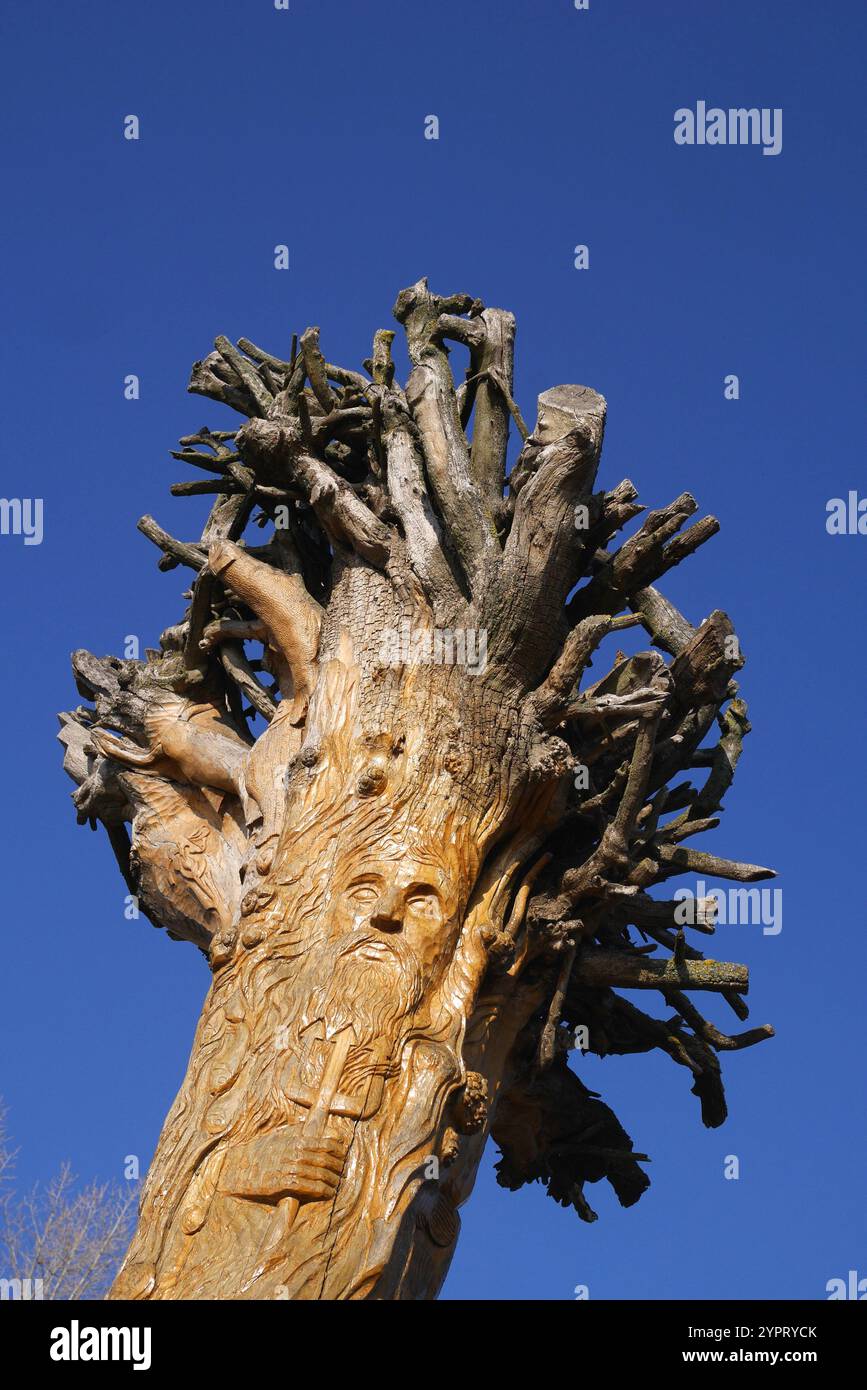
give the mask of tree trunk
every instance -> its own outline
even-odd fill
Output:
[[[456,666],[397,670],[378,664],[384,622],[399,629],[400,615],[384,580],[349,565],[331,603],[359,616],[348,651],[342,623],[320,656],[320,675],[299,749],[299,732],[286,718],[275,719],[248,784],[262,807],[275,783],[292,808],[284,823],[268,814],[252,838],[239,909],[216,934],[209,950],[215,979],[195,1039],[186,1081],[166,1124],[145,1194],[141,1225],[115,1295],[125,1295],[154,1278],[152,1297],[432,1297],[443,1278],[457,1232],[457,1210],[447,1169],[457,1145],[452,1112],[465,1078],[460,1056],[468,1017],[485,969],[484,929],[498,916],[487,905],[494,891],[502,903],[537,839],[549,795],[533,799],[507,769],[525,765],[527,735],[514,694]],[[500,836],[511,846],[481,887],[479,866]],[[499,1081],[500,1058],[488,1081]]]

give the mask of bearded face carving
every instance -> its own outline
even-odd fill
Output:
[[[357,865],[345,887],[338,882],[335,892],[336,900],[332,921],[335,932],[350,937],[343,945],[347,953],[356,949],[353,943],[359,933],[370,939],[367,957],[373,961],[387,959],[389,950],[405,960],[405,969],[412,963],[424,988],[434,982],[454,941],[457,906],[454,886],[446,871],[420,859],[410,857],[394,861],[372,860],[359,872]],[[357,948],[364,955],[363,946]]]
[[[252,1237],[256,1245],[253,1277],[238,1295],[267,1298],[271,1284],[293,1289],[291,1296],[309,1296],[319,1275],[311,1264],[310,1245],[321,1241],[323,1270],[329,1258],[326,1237],[334,1206],[353,1206],[372,1182],[388,1188],[388,1141],[379,1129],[391,1113],[382,1106],[385,1086],[410,1086],[408,1059],[432,1032],[432,1020],[439,1012],[439,994],[460,933],[461,900],[456,871],[442,854],[422,852],[389,855],[374,852],[361,862],[355,854],[332,868],[325,912],[317,913],[309,941],[291,922],[305,923],[304,901],[282,902],[260,884],[260,906],[233,942],[218,943],[213,1000],[214,1016],[226,1016],[210,1078],[235,1073],[228,1095],[221,1090],[211,1111],[226,1120],[226,1130],[200,1169],[175,1231],[184,1268],[197,1259],[195,1238],[207,1221],[212,1237],[209,1247]],[[248,1035],[238,1000],[264,991],[271,1001]],[[292,1240],[303,1227],[305,1258],[293,1285]],[[234,1119],[229,1098],[233,1090],[254,1097],[254,1104]],[[243,1042],[244,1058],[240,1071],[226,1064]],[[196,1275],[203,1284],[219,1276],[203,1267]],[[450,1052],[448,1070],[453,1082],[458,1074]],[[276,931],[261,930],[269,919]]]

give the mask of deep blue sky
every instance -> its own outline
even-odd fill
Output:
[[[183,1072],[208,973],[199,953],[123,916],[124,889],[104,834],[76,827],[55,733],[55,711],[77,703],[67,661],[73,647],[119,653],[128,633],[149,645],[180,612],[180,572],[161,575],[134,521],[147,510],[182,537],[196,533],[199,502],[169,498],[168,484],[189,474],[166,457],[178,436],[229,414],[184,392],[190,366],[222,332],[286,353],[291,333],[319,323],[330,358],[357,365],[401,288],[425,273],[439,292],[468,291],[518,314],[517,400],[531,420],[538,391],[565,380],[599,388],[610,402],[602,481],[631,477],[650,506],[690,488],[723,531],[665,585],[693,621],[719,606],[731,613],[749,661],[741,679],[753,725],[723,825],[704,847],[778,866],[785,924],[776,938],[747,925],[719,928],[713,954],[750,964],[752,1020],[776,1025],[777,1040],[724,1060],[732,1118],[721,1131],[703,1131],[686,1072],[659,1054],[578,1064],[651,1158],[653,1186],[635,1209],[621,1211],[607,1186],[587,1189],[601,1220],[588,1227],[533,1188],[509,1195],[482,1172],[445,1294],[453,1298],[569,1299],[579,1282],[596,1298],[823,1297],[827,1280],[867,1266],[864,1215],[864,725],[863,579],[867,537],[826,535],[825,503],[865,484],[861,407],[864,6],[854,1],[595,0],[580,14],[569,0],[291,0],[288,14],[264,0],[151,0],[146,6],[95,0],[83,5],[6,6],[1,30],[4,184],[3,495],[45,498],[44,544],[0,536],[4,599],[3,760],[4,948],[2,1077],[24,1179],[46,1178],[65,1156],[83,1176],[120,1177],[124,1154],[148,1159]],[[672,112],[697,102],[784,108],[783,149],[676,147]],[[272,269],[274,243],[290,245],[290,271]],[[127,372],[141,376],[141,401],[123,401]],[[741,400],[723,400],[725,374],[740,375]],[[121,138],[126,114],[140,116],[139,143]],[[590,245],[590,270],[573,269],[574,244]],[[723,1180],[725,1155],[740,1156],[741,1180]],[[423,140],[423,119],[438,114],[440,141]]]

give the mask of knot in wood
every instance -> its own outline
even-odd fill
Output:
[[[488,1086],[486,1078],[480,1073],[469,1071],[467,1075],[464,1085],[458,1093],[453,1108],[454,1127],[461,1133],[467,1135],[478,1133],[486,1123],[488,1111]]]
[[[370,760],[360,775],[356,784],[356,789],[359,796],[366,797],[378,794],[384,790],[388,780],[384,756],[380,755]]]
[[[212,969],[216,969],[231,958],[237,939],[237,930],[232,927],[217,934],[212,940],[210,945],[209,960]]]

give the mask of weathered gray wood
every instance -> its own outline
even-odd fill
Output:
[[[720,992],[725,989],[732,989],[742,994],[748,992],[749,974],[746,966],[713,960],[684,961],[679,965],[670,959],[664,960],[628,955],[621,951],[608,951],[586,947],[578,956],[573,972],[578,983],[600,987],[657,990],[678,987],[691,990]]]

